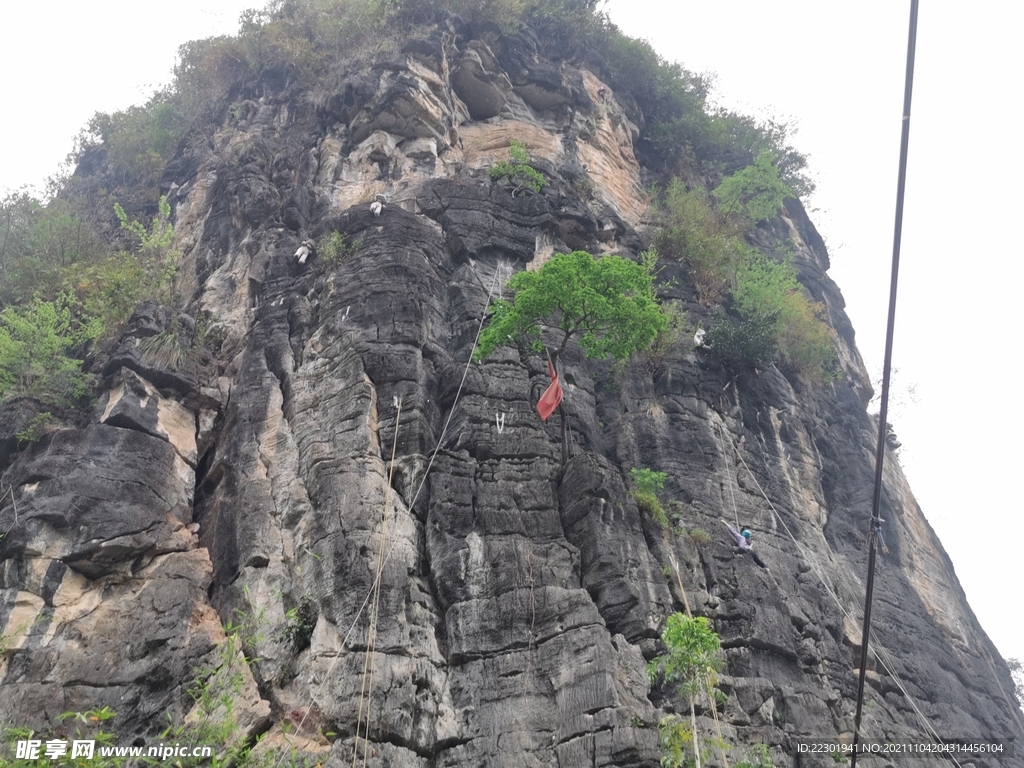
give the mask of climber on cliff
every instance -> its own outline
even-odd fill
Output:
[[[310,239],[304,239],[294,255],[299,265],[305,264],[307,259],[315,250],[315,243]]]
[[[751,541],[752,533],[747,527],[743,527],[739,532],[731,526],[728,522],[723,519],[720,521],[726,525],[733,537],[738,551],[741,553],[745,552],[750,554],[756,564],[767,571],[770,569],[753,550],[753,546]]]
[[[371,202],[370,209],[374,217],[379,217],[387,202],[387,198],[382,194],[378,194],[374,202]]]

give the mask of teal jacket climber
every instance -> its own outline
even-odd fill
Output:
[[[747,526],[738,531],[734,528],[726,521],[722,518],[721,522],[726,525],[732,536],[739,551],[749,553],[756,563],[765,570],[769,570],[768,567],[753,550],[753,546],[751,541],[752,533]]]

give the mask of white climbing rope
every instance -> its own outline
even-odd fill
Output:
[[[734,520],[738,530],[740,526],[738,517],[738,513],[733,486],[733,475],[727,461],[726,468],[726,473],[732,507],[734,512]],[[724,460],[726,459],[724,447],[723,428],[722,423],[716,424],[717,430],[717,436],[720,452]],[[738,485],[738,477],[736,481]]]
[[[821,582],[844,616],[856,625],[855,619],[845,607],[823,574],[815,567],[814,562],[807,554],[771,501],[746,463],[741,453],[730,440],[731,446],[771,510],[804,558]],[[870,649],[879,663],[889,675],[903,694],[925,729],[939,744],[943,741],[920,710],[907,690],[893,667],[886,661],[881,652],[888,656],[888,652],[876,641],[873,634],[869,632]],[[944,753],[960,768],[961,767],[955,756],[950,753]],[[861,643],[868,641],[862,637]]]
[[[352,768],[355,768],[358,754],[358,743],[363,711],[364,697],[366,702],[367,717],[364,737],[363,766],[366,766],[369,750],[370,714],[375,666],[372,662],[373,655],[376,651],[377,630],[379,613],[381,584],[384,562],[384,548],[387,542],[388,532],[388,514],[391,503],[397,444],[403,400],[396,396],[394,402],[397,409],[395,423],[390,469],[382,519],[382,529],[377,563],[370,607],[370,618],[367,634],[367,638],[353,752]]]
[[[712,684],[705,678],[706,695],[712,712],[718,739],[718,748],[725,768],[729,768],[729,764],[724,747],[725,743],[719,719]],[[670,549],[668,555],[674,571],[687,615],[691,620],[693,616],[685,588],[682,581],[679,567]]]
[[[492,298],[494,288],[497,283],[498,271],[497,268],[488,293],[471,350],[454,400],[427,466],[407,509],[412,510],[424,485],[444,439],[461,395],[473,359]],[[343,637],[340,649],[343,651],[371,598],[375,589],[379,589],[384,566],[390,558],[399,539],[395,538],[390,545],[386,554],[381,562],[373,583],[353,619],[351,626]],[[335,656],[312,698],[313,703],[317,700],[341,657],[340,651]],[[307,709],[297,726],[297,730],[301,730],[309,713]],[[280,768],[285,756],[283,751],[274,768]],[[358,746],[358,732],[352,749],[356,750]]]

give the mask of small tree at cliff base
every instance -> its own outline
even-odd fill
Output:
[[[653,286],[654,256],[646,254],[641,264],[618,256],[595,257],[583,250],[567,254],[557,254],[536,271],[523,271],[513,276],[506,285],[514,294],[512,301],[495,301],[491,321],[480,335],[475,359],[482,360],[501,345],[526,345],[537,353],[543,350],[542,331],[550,331],[559,345],[550,352],[555,366],[571,339],[576,339],[588,358],[624,359],[633,353],[650,346],[667,324],[667,318],[656,299]],[[566,457],[565,413],[563,409],[563,464]]]
[[[663,720],[659,730],[663,748],[669,758],[668,765],[683,765],[683,747],[690,746],[693,750],[694,758],[697,768],[701,766],[701,753],[698,739],[694,702],[696,697],[705,691],[710,696],[717,681],[718,671],[725,665],[719,638],[705,617],[689,617],[678,612],[669,616],[662,637],[667,649],[667,654],[656,657],[648,664],[647,670],[653,685],[663,675],[665,682],[679,685],[679,693],[689,698],[691,724],[689,733],[693,743],[687,744],[685,739],[677,739],[678,729],[672,721]]]

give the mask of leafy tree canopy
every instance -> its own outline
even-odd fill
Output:
[[[173,280],[177,267],[177,252],[171,248],[174,234],[166,199],[159,199],[159,214],[149,226],[129,218],[119,204],[114,210],[123,227],[137,242],[136,251],[109,253],[65,201],[57,199],[46,205],[26,195],[12,195],[0,201],[0,400],[27,395],[57,408],[71,408],[80,403],[91,388],[93,377],[82,370],[82,357],[97,341],[114,336],[139,302],[148,299],[174,301]]]
[[[46,205],[26,193],[14,193],[0,199],[0,307],[27,302],[37,295],[52,299],[64,289],[64,275],[77,264],[101,258],[106,252],[102,244],[67,201],[55,198]]]
[[[745,320],[774,326],[774,338],[783,357],[812,378],[825,381],[834,378],[837,361],[837,354],[829,328],[822,319],[825,309],[823,305],[810,300],[802,289],[791,261],[776,262],[758,253],[741,265],[737,273],[737,285],[733,295],[736,309]]]
[[[662,639],[667,648],[667,653],[654,659],[647,667],[653,682],[662,673],[667,682],[679,684],[681,692],[691,696],[717,683],[717,673],[724,665],[724,658],[721,650],[719,637],[706,617],[689,617],[679,612],[668,617]]]
[[[723,179],[714,193],[724,211],[753,223],[775,216],[783,201],[788,197],[792,197],[793,193],[787,184],[781,179],[770,151],[762,150],[757,156],[753,164]]]
[[[713,304],[722,300],[732,280],[737,264],[744,259],[749,249],[740,236],[734,220],[713,207],[706,191],[701,187],[688,190],[681,179],[675,178],[667,187],[662,208],[662,225],[655,236],[657,251],[670,259],[687,261],[691,268],[691,276],[702,303]]]
[[[538,270],[520,272],[510,279],[507,286],[514,294],[513,301],[495,301],[492,320],[480,336],[476,356],[478,360],[487,357],[497,346],[527,342],[537,351],[543,348],[540,338],[542,330],[550,329],[561,334],[555,356],[561,353],[575,336],[588,357],[624,359],[634,352],[650,346],[667,324],[667,318],[656,300],[653,287],[653,259],[645,259],[643,265],[618,256],[595,257],[583,250],[567,254],[556,254]]]
[[[731,297],[731,309],[741,322],[735,323],[720,310],[705,342],[722,359],[763,365],[771,362],[777,353],[812,379],[823,381],[834,378],[838,360],[829,327],[823,321],[824,307],[806,296],[791,261],[777,261],[757,251],[742,239],[743,228],[776,214],[784,199],[792,194],[788,185],[781,179],[770,152],[762,151],[754,164],[724,178],[714,193],[716,208],[702,186],[690,190],[678,177],[668,185],[661,208],[662,222],[654,240],[658,250],[670,259],[685,260],[690,266],[690,277],[703,304],[712,305]]]
[[[646,468],[637,468],[635,467],[630,469],[629,475],[633,486],[636,490],[644,493],[657,494],[663,490],[667,477],[667,473],[653,470]]]
[[[497,180],[506,178],[516,185],[513,191],[513,197],[516,191],[526,187],[538,192],[546,185],[546,179],[542,174],[530,165],[530,157],[524,142],[513,139],[510,143],[509,154],[509,160],[495,163],[489,170],[490,178]]]
[[[661,764],[676,766],[689,764],[685,758],[686,748],[692,749],[696,768],[701,766],[701,750],[698,744],[694,700],[702,692],[714,697],[713,687],[717,682],[719,672],[725,664],[719,637],[706,617],[692,617],[677,612],[668,617],[662,639],[668,652],[653,659],[646,667],[653,685],[662,674],[666,682],[678,684],[680,693],[689,697],[691,724],[686,730],[678,719],[664,718],[659,725],[659,732],[664,758]]]
[[[47,404],[69,408],[87,394],[91,385],[91,377],[81,370],[81,361],[71,355],[71,349],[77,345],[95,338],[97,334],[96,326],[81,326],[74,320],[74,299],[62,294],[55,302],[36,300],[24,307],[8,307],[0,313],[0,399],[22,395],[30,395]]]

